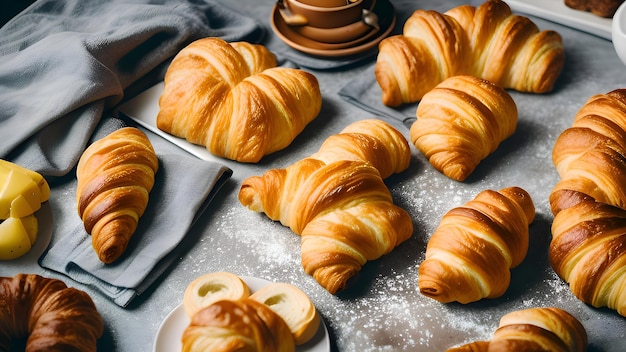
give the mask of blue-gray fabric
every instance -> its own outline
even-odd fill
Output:
[[[38,0],[0,29],[0,157],[39,172],[47,177],[64,176],[75,184],[72,172],[86,146],[127,123],[110,115],[112,108],[132,90],[140,91],[155,83],[143,81],[155,72],[163,72],[174,55],[192,41],[202,37],[215,36],[230,41],[244,40],[258,43],[265,31],[259,23],[209,0]],[[181,243],[197,218],[232,174],[231,170],[219,163],[205,161],[183,153],[174,145],[148,131],[144,131],[150,137],[159,159],[159,168],[146,211],[124,255],[113,264],[105,265],[99,261],[79,216],[54,227],[50,247],[38,261],[42,267],[56,271],[97,290],[121,306],[127,306],[134,298],[143,293],[176,258]]]

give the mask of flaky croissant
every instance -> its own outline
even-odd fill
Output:
[[[527,254],[529,242],[528,226],[534,220],[535,208],[530,195],[524,190],[518,187],[509,187],[498,191],[486,190],[481,192],[463,206],[451,209],[442,218],[438,227],[429,240],[424,260],[420,265],[418,271],[418,285],[421,293],[442,303],[456,301],[464,304],[482,299],[500,297],[507,289],[510,282],[510,269],[520,264]]]
[[[340,133],[329,137],[316,153],[285,168],[269,170],[261,176],[253,176],[244,180],[239,191],[239,201],[253,211],[264,212],[270,219],[277,220],[301,236],[302,264],[305,272],[313,276],[325,289],[334,294],[345,287],[347,281],[356,274],[367,261],[376,259],[389,252],[412,235],[413,229],[412,220],[408,213],[394,204],[383,178],[406,169],[410,162],[410,151],[408,143],[401,133],[387,123],[376,119],[355,122]]]
[[[554,218],[549,255],[551,265],[555,271],[570,287],[575,296],[584,302],[596,307],[607,307],[615,310],[621,315],[626,316],[626,212],[626,194],[624,187],[626,180],[626,89],[620,89],[592,96],[576,114],[573,124],[559,135],[553,148],[553,162],[561,178],[553,189],[549,199]]]
[[[417,119],[412,125],[410,131],[410,139],[436,169],[452,179],[463,181],[472,173],[480,162],[497,149],[500,143],[515,132],[518,119],[517,107],[513,99],[505,90],[486,80],[466,75],[446,79],[429,92],[425,94],[416,111]]]
[[[587,350],[588,338],[585,328],[579,320],[563,309],[552,307],[545,307],[541,308],[529,308],[511,312],[503,316],[500,320],[499,326],[490,341],[477,341],[448,349],[447,352],[507,352],[530,351],[571,352],[583,352]]]
[[[240,42],[228,43],[218,38],[203,38],[192,43],[178,53],[167,70],[164,81],[164,90],[159,100],[160,110],[155,121],[159,129],[198,145],[204,145],[212,154],[241,162],[258,162],[263,156],[287,147],[311,120],[317,116],[321,108],[321,94],[318,82],[314,75],[303,70],[277,67],[274,55],[263,46]]]
[[[589,196],[600,202],[626,209],[626,138],[626,89],[618,89],[605,94],[598,94],[591,97],[575,115],[573,124],[559,135],[553,147],[552,160],[561,178],[554,188],[551,195],[551,204],[555,203],[561,190],[570,190],[580,192]]]
[[[236,300],[243,299],[249,297],[251,293],[247,284],[238,276],[229,272],[213,272],[199,276],[187,285],[183,297],[183,306],[188,317],[191,318],[197,312],[215,302],[223,299]]]
[[[376,79],[382,91],[382,101],[385,105],[394,106],[419,101],[423,95],[445,79],[455,75],[467,74],[486,79],[504,88],[527,92],[541,93],[551,91],[564,65],[564,51],[561,37],[557,32],[549,30],[542,31],[528,18],[513,14],[507,4],[499,0],[489,0],[477,7],[463,5],[442,13],[431,10],[416,10],[405,23],[402,34],[389,37],[381,41],[375,69]]]
[[[77,182],[76,197],[79,215],[83,221],[86,232],[91,234],[93,247],[102,263],[111,263],[122,255],[137,227],[139,219],[143,214],[147,206],[150,192],[154,184],[155,174],[158,169],[158,158],[147,136],[137,128],[127,127],[117,130],[90,145],[83,153],[79,160],[76,172]]]
[[[182,352],[201,352],[210,351],[214,352],[239,351],[286,352],[295,351],[295,343],[291,332],[284,320],[269,307],[250,298],[246,298],[239,300],[224,300],[218,301],[200,310],[193,316],[189,325],[184,331],[182,337]]]

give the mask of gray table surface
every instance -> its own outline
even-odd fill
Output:
[[[374,116],[342,100],[337,93],[346,84],[360,74],[366,74],[373,61],[340,70],[312,71],[319,80],[323,97],[323,111],[286,150],[270,155],[257,164],[241,164],[225,160],[224,164],[234,171],[232,178],[195,225],[183,243],[183,249],[176,263],[145,293],[125,308],[120,308],[96,292],[61,277],[65,281],[90,293],[105,321],[105,333],[99,343],[100,351],[151,351],[160,323],[182,300],[182,293],[189,282],[203,273],[222,271],[279,282],[290,282],[302,288],[315,303],[329,330],[332,351],[441,351],[454,345],[478,339],[489,339],[503,314],[526,307],[555,306],[566,309],[580,320],[588,331],[591,351],[626,351],[626,319],[612,310],[591,308],[577,300],[549,266],[547,255],[552,218],[548,203],[549,192],[559,178],[551,162],[552,145],[561,131],[570,126],[575,113],[590,96],[626,86],[626,67],[619,61],[610,41],[531,16],[541,29],[555,29],[563,36],[566,53],[566,64],[553,93],[542,95],[511,93],[518,106],[520,121],[515,135],[505,141],[495,153],[481,163],[470,179],[462,183],[447,178],[433,169],[414,147],[411,165],[408,170],[386,180],[395,201],[413,216],[415,228],[413,237],[385,257],[367,264],[347,289],[336,295],[329,294],[302,270],[300,263],[300,240],[289,229],[241,206],[236,197],[242,179],[276,167],[284,167],[313,153],[328,136],[338,132],[351,122]],[[498,189],[513,185],[520,186],[530,193],[535,203],[537,216],[530,228],[530,248],[523,265],[513,270],[511,287],[503,297],[469,304],[441,304],[420,294],[417,287],[417,269],[424,256],[425,245],[447,209],[463,204],[483,189]],[[54,224],[52,242],[56,235],[54,230],[65,218],[76,216],[74,206],[74,184],[70,182],[53,187],[49,203]],[[227,6],[267,25],[267,40],[276,40],[269,26],[269,18],[274,2],[267,0],[220,0]],[[442,11],[465,2],[447,0],[438,2],[412,1],[414,8],[432,8]],[[20,272],[40,273],[52,277],[59,275],[43,269],[34,262],[20,267],[10,267],[8,275]],[[397,14],[400,24],[408,14]],[[412,2],[404,0],[403,7]]]

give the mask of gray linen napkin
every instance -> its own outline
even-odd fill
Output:
[[[181,249],[177,247],[181,242],[196,219],[230,177],[232,173],[230,169],[217,163],[204,161],[190,155],[180,153],[175,146],[153,133],[143,130],[150,139],[159,159],[159,167],[146,211],[140,219],[138,227],[122,257],[112,264],[103,264],[98,258],[92,246],[91,236],[86,233],[82,222],[78,214],[70,221],[66,221],[64,227],[56,229],[55,236],[61,235],[40,259],[41,266],[63,274],[78,282],[93,287],[120,306],[125,307],[136,297],[144,292],[178,256]],[[115,118],[104,118],[94,134],[92,142],[125,125]]]
[[[415,115],[417,107],[417,103],[411,104],[406,104],[399,107],[388,107],[382,103],[382,91],[376,80],[374,72],[375,63],[366,68],[364,72],[341,88],[338,93],[340,97],[358,107],[362,109],[378,116],[402,122],[405,126],[409,127],[416,119]]]
[[[38,0],[0,28],[0,141],[0,157],[28,166],[45,175],[61,176],[67,174],[76,163],[95,127],[105,111],[123,99],[126,88],[145,89],[155,82],[146,83],[143,87],[134,87],[146,76],[162,68],[172,56],[190,42],[201,37],[216,36],[229,40],[258,41],[264,34],[264,28],[254,20],[236,13],[210,0],[109,0]]]

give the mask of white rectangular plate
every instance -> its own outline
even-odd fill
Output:
[[[195,145],[181,138],[169,134],[157,128],[156,120],[159,110],[158,101],[163,91],[164,85],[162,81],[121,105],[118,109],[121,113],[129,117],[143,127],[176,145],[195,156],[201,159],[211,161],[222,162],[222,159],[213,155],[203,146]]]
[[[511,8],[515,12],[523,13],[535,16],[576,29],[596,35],[605,39],[611,40],[611,33],[612,19],[607,18],[603,18],[585,11],[575,10],[570,8],[565,5],[563,0],[506,0],[506,2]]]

